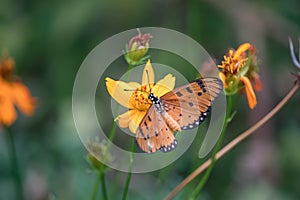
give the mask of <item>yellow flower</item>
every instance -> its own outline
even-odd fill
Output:
[[[118,103],[130,110],[118,116],[116,119],[118,122],[120,127],[124,128],[128,127],[132,133],[136,133],[137,128],[148,110],[152,103],[148,98],[150,92],[154,94],[155,96],[160,97],[166,93],[174,89],[175,83],[175,77],[169,74],[155,84],[155,77],[153,69],[149,59],[144,68],[142,76],[142,83],[140,84],[136,82],[130,82],[116,81],[108,77],[106,79],[106,86],[109,93]]]
[[[245,44],[240,45],[237,50],[231,49],[228,52],[224,57],[224,61],[222,61],[222,65],[217,66],[220,68],[219,77],[223,82],[226,94],[231,95],[235,94],[239,91],[245,89],[249,107],[252,109],[256,106],[257,102],[256,97],[251,82],[253,80],[255,84],[254,87],[255,90],[260,91],[261,89],[261,83],[257,72],[256,55],[255,47],[248,43],[243,43]]]
[[[15,64],[13,60],[9,56],[5,55],[2,59],[0,63],[0,124],[7,126],[9,126],[17,119],[17,114],[14,106],[17,106],[24,115],[31,116],[34,110],[35,104],[34,98],[32,97],[30,92],[28,88],[16,77],[14,75]]]

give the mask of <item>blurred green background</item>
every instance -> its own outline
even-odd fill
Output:
[[[108,37],[128,29],[151,26],[170,28],[186,34],[202,44],[211,55],[220,63],[224,53],[231,47],[235,48],[243,42],[250,42],[257,47],[258,53],[261,79],[263,83],[263,90],[258,95],[258,105],[253,111],[248,108],[245,95],[236,97],[236,106],[237,114],[227,131],[224,143],[228,142],[263,116],[279,102],[293,85],[294,79],[290,72],[298,72],[291,62],[288,46],[288,37],[291,36],[298,49],[297,39],[300,35],[300,4],[299,0],[261,1],[246,1],[230,0],[226,1],[208,0],[196,1],[160,0],[144,1],[135,0],[121,1],[33,1],[0,0],[0,49],[7,49],[16,62],[18,75],[22,77],[23,82],[30,88],[33,95],[39,98],[39,104],[33,117],[27,118],[21,116],[11,128],[15,135],[18,158],[27,199],[90,199],[96,176],[86,160],[87,151],[82,144],[76,132],[72,116],[71,103],[72,88],[76,73],[87,54],[97,45]],[[299,103],[300,95],[296,94],[278,114],[252,136],[219,161],[199,198],[204,199],[300,199],[300,157],[299,153],[300,135],[300,110]],[[189,174],[203,162],[196,156],[200,143],[197,139],[183,156],[167,168],[151,173],[133,175],[127,199],[162,199]],[[15,194],[4,132],[0,127],[0,199],[15,199]],[[126,174],[111,169],[106,176],[109,199],[120,199],[125,184]],[[175,199],[182,199],[188,196],[200,179],[198,178],[183,189]],[[122,62],[120,68],[127,68],[126,62]]]

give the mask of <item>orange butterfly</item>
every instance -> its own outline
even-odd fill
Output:
[[[201,78],[168,92],[159,98],[155,96],[152,92],[142,91],[148,93],[148,98],[152,103],[139,125],[136,132],[136,140],[139,147],[146,153],[152,153],[160,150],[163,152],[168,152],[174,149],[177,145],[177,141],[174,135],[175,131],[185,130],[194,128],[200,125],[208,115],[213,101],[216,98],[223,88],[223,83],[217,78],[212,77],[208,78]]]
[[[136,134],[136,140],[139,147],[145,152],[149,153],[159,151],[167,152],[175,148],[177,144],[177,140],[175,139],[174,132],[193,128],[198,126],[208,115],[212,103],[223,88],[221,80],[214,78],[206,78],[198,79],[190,83],[174,89],[175,83],[175,77],[171,74],[166,75],[165,77],[154,84],[155,80],[155,74],[149,59],[144,68],[142,76],[142,83],[132,82],[116,81],[108,77],[106,79],[106,87],[111,97],[117,101],[121,105],[129,109],[125,112],[117,116],[116,120],[121,128],[128,127],[131,132]]]

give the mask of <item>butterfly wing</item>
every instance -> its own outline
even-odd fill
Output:
[[[208,115],[211,105],[213,101],[223,88],[222,82],[216,78],[205,78],[196,80],[186,85],[177,88],[163,95],[160,99],[164,109],[168,114],[171,117],[180,125],[181,129],[190,129],[200,125]],[[157,111],[154,105],[151,105],[148,111],[141,122],[136,133],[136,140],[139,147],[146,153],[152,153],[158,150],[165,152],[173,150],[177,146],[177,141],[174,135],[174,131],[169,126],[161,113]]]
[[[160,113],[156,111],[154,105],[152,105],[141,122],[136,132],[136,139],[137,143],[141,150],[142,150],[147,153],[152,153],[157,151],[158,150],[162,150],[160,151],[166,152],[170,151],[176,147],[177,143],[177,141],[172,130],[168,126]]]
[[[160,98],[166,112],[180,125],[181,129],[185,130],[194,128],[200,125],[209,114],[211,105],[214,100],[222,90],[223,86],[222,82],[217,78],[212,77],[206,78],[198,79],[190,83],[177,88],[167,93]]]

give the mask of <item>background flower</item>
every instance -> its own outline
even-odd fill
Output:
[[[247,96],[248,102],[249,107],[252,109],[256,106],[257,102],[256,97],[250,80],[254,80],[255,84],[255,89],[261,91],[261,83],[257,72],[258,70],[256,58],[256,54],[255,47],[248,43],[243,43],[245,44],[240,45],[237,50],[231,49],[228,52],[224,57],[224,60],[220,66],[219,64],[220,71],[219,75],[224,85],[225,91],[227,95],[232,95],[242,90],[245,90]]]
[[[17,119],[17,114],[14,107],[18,107],[22,113],[30,117],[33,113],[35,105],[35,101],[30,92],[28,88],[21,82],[19,78],[15,77],[14,72],[15,68],[15,64],[13,60],[8,55],[4,55],[0,63],[0,123],[3,125],[9,126]]]

